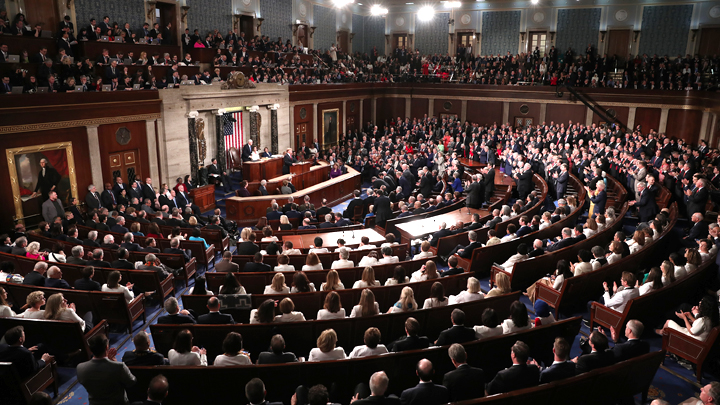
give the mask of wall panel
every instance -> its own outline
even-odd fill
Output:
[[[469,100],[467,107],[467,120],[471,122],[475,122],[481,125],[491,125],[495,123],[502,126],[503,104],[504,103],[495,101],[481,101]]]
[[[643,133],[647,133],[651,129],[657,130],[659,127],[661,112],[661,108],[648,108],[638,107],[636,110],[634,125],[635,129],[638,125],[642,125],[641,126]]]
[[[149,170],[149,152],[155,153],[155,151],[147,151],[147,143],[146,124],[144,120],[124,123],[101,125],[98,128],[98,133],[102,165],[103,177],[104,182],[114,183],[113,178],[110,160],[110,155],[126,151],[137,151],[136,174],[143,180],[150,175]],[[117,141],[116,132],[120,127],[125,127],[130,131],[131,137],[130,141],[126,144],[122,145]],[[98,190],[102,190],[102,185],[96,185]],[[206,124],[206,136],[208,136],[207,128]],[[127,180],[124,173],[122,177]]]
[[[495,11],[491,12],[482,12],[482,19],[481,55],[495,55],[500,54],[504,56],[508,51],[513,55],[517,53],[519,41],[519,35],[521,15],[521,11]]]
[[[290,25],[293,20],[292,15],[292,2],[287,0],[263,0],[259,2],[261,16],[264,20],[261,29],[262,34],[268,36],[274,40],[278,37],[282,37],[284,42],[292,37],[292,30]]]
[[[573,123],[585,123],[586,113],[586,106],[578,103],[577,105],[553,104],[548,104],[547,107],[545,121],[548,122],[553,121],[557,123],[568,123],[569,121],[573,121]]]
[[[590,43],[597,52],[598,47],[598,36],[600,24],[601,8],[589,8],[587,9],[562,9],[558,10],[557,33],[557,38],[555,45],[560,54],[564,55],[568,48],[572,48],[576,56],[585,56],[585,50]]]
[[[693,4],[686,5],[650,6],[643,7],[642,25],[639,52],[641,54],[646,53],[650,55],[656,54],[660,56],[665,55],[672,57],[685,54],[693,11]]]
[[[627,126],[627,122],[629,111],[629,107],[608,107],[613,109],[616,113],[616,117],[619,122]],[[593,123],[598,124],[604,120],[600,118],[597,114],[593,113]]]
[[[340,138],[340,134],[345,133],[345,124],[342,119],[343,115],[343,107],[342,102],[333,102],[331,103],[322,103],[318,104],[317,109],[317,128],[314,133],[316,138],[320,144],[324,143],[323,113],[323,111],[333,109],[338,109],[338,123],[337,127],[338,135],[338,141]]]
[[[703,112],[695,110],[669,109],[666,130],[666,134],[670,137],[676,137],[684,139],[687,142],[691,144],[697,144],[699,137]],[[708,125],[713,124],[710,121]]]
[[[510,102],[509,109],[508,119],[514,127],[514,121],[516,117],[531,118],[533,119],[533,125],[540,123],[540,104],[538,103]],[[528,108],[527,114],[522,114],[521,109],[525,104]],[[550,123],[550,120],[546,119],[546,122]]]
[[[194,29],[198,29],[200,34],[204,35],[208,32],[212,32],[216,29],[220,31],[224,36],[232,26],[232,0],[187,0],[187,4],[190,8],[187,18],[188,22],[188,27],[192,33]]]
[[[462,103],[459,99],[443,98],[437,98],[434,100],[433,115],[440,118],[442,114],[451,114],[460,116],[462,108]]]
[[[411,118],[423,118],[428,112],[429,100],[425,98],[412,98],[411,101]]]
[[[380,127],[388,120],[399,117],[404,118],[405,116],[405,106],[406,100],[403,98],[384,98],[377,98],[377,108],[376,112],[378,125]]]

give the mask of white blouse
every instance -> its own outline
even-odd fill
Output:
[[[533,324],[532,320],[528,317],[528,321],[527,325],[523,327],[519,327],[515,325],[512,319],[505,319],[502,324],[503,333],[506,334],[512,333],[517,331],[526,330],[531,328]]]
[[[122,292],[124,295],[127,302],[131,302],[134,298],[134,292],[130,290],[126,287],[122,285],[118,285],[118,287],[116,288],[111,288],[106,285],[108,284],[103,284],[101,288],[102,292]]]
[[[362,309],[360,305],[355,305],[350,315],[350,318],[359,317],[363,316],[362,315]],[[379,306],[377,302],[374,303],[375,308],[375,312],[376,314],[380,314]]]
[[[17,316],[8,305],[0,305],[0,317],[15,317]]]
[[[457,296],[453,295],[449,296],[450,305],[474,301],[476,300],[480,300],[484,298],[484,294],[480,292],[474,293],[469,292],[466,290],[459,293]]]
[[[413,260],[415,260],[433,257],[434,255],[432,252],[428,251],[426,252],[421,252],[415,255],[414,254]]]
[[[362,280],[359,280],[354,283],[352,288],[354,289],[361,288],[365,288],[369,287],[368,283]],[[374,284],[373,287],[380,286],[381,286],[380,282],[378,280],[374,280]]]
[[[302,270],[302,271],[317,270],[323,270],[323,268],[322,263],[319,263],[315,265],[303,265]]]
[[[394,278],[388,278],[385,283],[384,285],[387,286],[395,285],[400,284],[397,282],[399,281]],[[408,279],[407,275],[402,283],[408,283],[409,281],[409,277]]]
[[[476,335],[476,339],[480,339],[494,336],[498,336],[503,334],[503,326],[499,325],[494,328],[490,328],[483,325],[479,325],[474,327],[475,333]]]
[[[168,356],[169,361],[171,366],[207,366],[207,359],[206,355],[191,351],[186,353],[179,353],[174,350],[176,349],[170,349]]]
[[[387,348],[382,344],[378,344],[378,346],[374,348],[370,348],[366,345],[356,346],[348,357],[349,358],[358,358],[379,355],[383,354],[388,353]]]
[[[340,260],[334,261],[331,266],[331,269],[335,269],[350,268],[355,267],[353,262],[349,260],[345,260],[341,259]]]
[[[313,348],[310,353],[309,357],[307,361],[310,362],[345,359],[347,357],[342,347],[337,347],[332,350],[328,352],[323,352],[318,348]]]
[[[263,294],[287,294],[291,293],[289,288],[290,287],[284,286],[281,291],[274,290],[271,285],[266,285]]]
[[[296,311],[292,311],[292,312],[279,315],[276,316],[275,319],[276,322],[298,322],[305,321],[304,313]]]
[[[341,309],[337,312],[331,312],[325,309],[320,309],[317,314],[316,318],[317,320],[336,319],[342,319],[346,317],[345,309],[343,308],[339,308]]]
[[[357,266],[357,267],[361,267],[378,265],[379,263],[377,259],[369,256],[364,256],[360,261]]]
[[[423,308],[423,309],[427,309],[447,306],[450,300],[446,297],[445,301],[440,301],[436,298],[428,298],[424,301]]]
[[[224,366],[252,365],[252,363],[250,359],[247,355],[243,354],[239,354],[234,356],[229,356],[222,354],[216,357],[214,361],[213,366],[223,367]]]
[[[295,271],[295,269],[294,265],[285,264],[283,265],[279,265],[274,267],[274,271]]]
[[[316,290],[314,284],[311,282],[309,282],[309,292],[315,292]],[[298,290],[294,286],[290,289],[290,293],[298,293]]]
[[[345,288],[342,282],[338,282],[338,285],[336,289],[334,290],[341,290],[345,289]],[[321,285],[320,290],[320,291],[324,291],[326,284],[324,281]]]

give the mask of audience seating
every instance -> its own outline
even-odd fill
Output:
[[[623,205],[627,198],[628,193],[624,186],[616,179],[610,176],[607,176],[608,186],[606,191],[607,197],[606,207],[614,207],[616,211],[621,209]]]
[[[619,312],[609,308],[597,302],[592,303],[590,311],[590,321],[591,327],[596,323],[608,329],[613,326],[616,330],[621,330],[630,319],[638,319],[646,325],[657,325],[663,323],[668,312],[676,309],[678,305],[690,299],[694,299],[698,292],[703,290],[709,280],[715,275],[717,267],[715,263],[717,252],[702,263],[695,271],[667,286],[631,300],[627,303],[623,312]]]
[[[425,299],[430,297],[430,292],[432,284],[437,281],[443,284],[446,296],[465,290],[470,273],[463,273],[438,279],[406,284],[387,286],[370,287],[380,308],[380,312],[386,312],[391,306],[397,302],[404,287],[409,286],[413,288],[416,301],[420,307]],[[256,294],[251,295],[253,309],[257,308],[264,300],[271,299],[279,301],[286,297],[290,297],[294,301],[295,311],[302,312],[307,319],[315,319],[318,310],[323,308],[324,300],[328,292],[317,291],[316,292],[285,294],[274,294],[270,295]],[[355,289],[349,288],[335,291],[340,295],[343,305],[346,309],[346,315],[349,316],[353,306],[358,303],[363,289],[359,288]],[[198,295],[183,295],[183,306],[187,309],[192,309],[199,314],[207,313],[206,305],[208,296]],[[237,321],[244,322],[249,319],[249,310],[232,311]]]
[[[483,398],[458,402],[457,405],[490,404],[494,405],[528,403],[536,405],[573,405],[579,403],[595,405],[602,405],[619,402],[641,392],[643,399],[641,403],[647,403],[647,393],[651,383],[665,355],[664,351],[657,351],[570,378],[546,384]]]
[[[42,344],[46,346],[50,354],[67,354],[75,356],[77,361],[87,361],[93,357],[88,344],[89,339],[98,334],[104,334],[108,337],[109,327],[108,322],[103,319],[89,331],[85,334],[78,322],[53,320],[15,318],[9,317],[0,319],[0,335],[4,335],[6,331],[16,326],[23,326],[26,337],[25,347],[30,347]]]
[[[702,372],[703,364],[710,354],[716,354],[715,345],[718,335],[720,332],[720,327],[715,327],[709,333],[705,341],[701,341],[679,331],[672,329],[665,329],[663,336],[663,350],[689,361],[696,365],[696,377],[698,384],[702,384]]]
[[[542,255],[515,263],[511,272],[510,272],[493,265],[491,279],[494,281],[495,274],[499,272],[507,273],[511,282],[512,291],[525,290],[539,279],[554,271],[559,260],[564,259],[573,262],[577,260],[577,254],[580,249],[585,249],[589,250],[594,246],[599,245],[603,246],[608,244],[612,240],[614,233],[622,227],[622,220],[628,208],[628,204],[624,204],[622,209],[618,214],[616,221],[594,235],[579,242],[553,252],[547,252]]]
[[[163,403],[167,405],[194,403],[229,403],[244,402],[242,388],[236,384],[218,384],[218,381],[248,381],[256,376],[265,382],[268,401],[281,401],[288,403],[298,385],[311,386],[317,384],[335,387],[333,401],[349,402],[354,393],[355,385],[359,382],[367,382],[374,371],[383,370],[388,374],[390,383],[387,393],[399,395],[403,390],[417,385],[418,381],[415,371],[417,361],[425,357],[432,361],[435,369],[435,383],[441,383],[443,374],[454,369],[447,353],[448,346],[357,359],[272,365],[223,367],[160,366],[150,367],[130,367],[137,380],[137,384],[127,390],[130,401],[143,400],[146,396],[149,382],[156,375],[163,374],[173,388]],[[515,341],[521,340],[529,344],[532,357],[549,365],[553,362],[552,348],[555,337],[562,337],[572,342],[580,329],[581,318],[577,317],[528,330],[465,343],[469,364],[483,368],[487,380],[492,379],[497,372],[511,365],[510,350]],[[292,344],[293,335],[285,336],[287,345]],[[450,326],[449,316],[446,326]],[[389,342],[384,336],[383,342]]]
[[[10,362],[0,362],[0,403],[7,405],[19,405],[29,403],[33,394],[44,391],[52,385],[53,397],[56,398],[58,394],[59,382],[57,371],[57,366],[55,360],[52,360],[47,363],[33,375],[24,379],[20,378],[15,368]]]
[[[8,283],[0,283],[3,288],[7,291],[9,300],[20,306],[24,305],[27,296],[34,291],[44,291],[46,298],[57,293],[62,293],[69,303],[75,304],[79,315],[92,311],[94,318],[104,320],[111,324],[118,324],[127,325],[128,333],[132,333],[133,322],[141,317],[146,321],[146,317],[142,295],[136,297],[130,302],[126,301],[123,293],[73,290]],[[54,340],[49,338],[44,340],[46,342]]]
[[[537,298],[542,300],[555,309],[556,320],[564,310],[568,311],[582,306],[583,311],[587,302],[601,296],[603,292],[602,284],[604,280],[611,286],[613,281],[620,285],[620,278],[623,271],[635,271],[642,268],[652,262],[654,257],[660,257],[659,253],[670,243],[668,239],[678,217],[677,205],[673,204],[670,208],[670,213],[668,226],[663,231],[650,245],[644,247],[639,251],[612,264],[608,264],[597,270],[567,279],[559,291],[550,286],[540,283],[536,283],[537,291]]]
[[[243,337],[245,350],[251,353],[252,358],[255,362],[259,353],[267,350],[271,336],[278,333],[285,337],[288,351],[292,351],[298,356],[306,357],[312,348],[316,347],[316,340],[323,330],[332,328],[338,333],[338,346],[344,347],[348,353],[354,346],[363,344],[363,337],[367,328],[373,326],[379,329],[386,343],[406,335],[404,324],[407,318],[411,316],[418,320],[424,335],[428,336],[431,340],[435,340],[441,331],[451,326],[450,315],[453,309],[459,308],[465,311],[467,319],[480,319],[485,308],[494,308],[501,318],[509,316],[510,305],[520,297],[520,293],[512,293],[501,296],[451,306],[400,313],[384,314],[363,318],[350,318],[330,320],[310,320],[303,322],[286,322],[265,324],[207,325],[167,325],[156,324],[150,326],[156,350],[165,354],[172,348],[175,337],[180,330],[188,328],[193,332],[195,345],[201,346],[207,349],[209,362],[213,361],[216,356],[223,353],[222,344],[224,337],[231,331],[239,332]],[[354,304],[344,303],[347,315]],[[184,303],[187,296],[183,296]]]

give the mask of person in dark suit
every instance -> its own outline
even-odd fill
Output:
[[[338,212],[338,213],[333,214],[335,215],[335,221],[336,221],[334,225],[336,227],[341,227],[353,225],[351,221],[345,218],[343,218],[342,214]]]
[[[706,204],[707,204],[709,194],[708,189],[706,186],[708,180],[701,178],[696,181],[693,189],[689,189],[685,191],[687,202],[686,204],[688,217],[692,217],[692,214],[697,213],[704,213]]]
[[[134,385],[137,380],[124,363],[115,361],[116,350],[110,349],[108,338],[103,334],[98,334],[88,339],[88,345],[93,355],[92,359],[77,366],[77,381],[83,385],[88,394],[88,402],[91,404],[121,402],[128,403],[125,388]]]
[[[170,297],[165,301],[164,305],[164,309],[169,314],[161,316],[157,318],[157,324],[197,324],[195,317],[187,310],[180,311],[176,297]]]
[[[223,170],[218,166],[216,157],[211,160],[211,165],[207,166],[208,174],[208,178],[219,178],[223,186],[226,193],[232,191],[232,187],[230,179],[227,174],[227,172]]]
[[[636,186],[638,199],[630,202],[629,205],[635,205],[638,209],[638,215],[641,222],[646,222],[654,218],[657,213],[657,205],[652,193],[646,190],[646,183],[642,182],[638,182]]]
[[[38,192],[42,197],[42,201],[49,199],[49,192],[55,189],[61,178],[60,174],[53,168],[49,166],[47,159],[43,158],[40,161],[41,168],[38,174],[38,178],[34,192],[37,196]]]
[[[459,309],[454,309],[451,314],[452,327],[441,332],[435,344],[439,346],[447,345],[455,343],[464,343],[475,339],[475,332],[472,328],[464,327],[465,317],[465,312]]]
[[[454,402],[484,397],[484,388],[485,382],[483,369],[472,367],[466,363],[467,359],[467,354],[464,347],[460,344],[455,343],[451,345],[448,351],[451,360],[456,369],[445,374],[443,380],[443,384],[448,390],[450,394],[450,401]]]
[[[572,236],[572,230],[569,228],[563,228],[561,232],[562,238],[560,241],[550,244],[546,249],[547,252],[552,252],[573,244],[577,241]]]
[[[588,341],[591,352],[572,359],[576,364],[576,368],[577,374],[580,374],[611,365],[615,363],[614,355],[612,352],[607,350],[609,346],[607,337],[605,334],[598,331],[593,331]]]
[[[33,271],[30,272],[24,277],[23,282],[24,285],[32,285],[40,287],[45,287],[45,274],[48,268],[48,264],[45,262],[37,262],[34,267]]]
[[[124,217],[120,216],[118,216],[116,220],[116,224],[111,227],[110,231],[116,233],[124,234],[129,233],[129,230],[125,227],[125,223],[126,221]]]
[[[515,176],[516,181],[517,185],[517,189],[520,199],[524,200],[527,196],[533,189],[533,184],[532,182],[533,174],[530,163],[526,163],[523,168],[523,171]]]
[[[258,378],[253,378],[246,384],[245,389],[245,394],[250,403],[250,404],[265,405],[282,405],[282,402],[270,402],[265,400],[266,392],[267,394],[264,384],[262,380]]]
[[[34,354],[28,349],[23,346],[26,339],[23,326],[16,326],[7,330],[4,335],[5,345],[0,346],[0,362],[9,362],[16,371],[19,377],[22,379],[28,378],[44,367],[46,363],[51,361],[53,357],[45,352],[39,359],[36,359]]]
[[[102,204],[101,200],[100,195],[97,191],[96,187],[93,184],[88,187],[88,192],[85,198],[86,205],[91,209],[99,209]]]
[[[285,348],[285,341],[281,334],[272,335],[270,346],[271,351],[262,352],[259,354],[257,364],[279,364],[297,362],[298,360],[295,354],[288,352],[284,352]]]
[[[434,373],[433,366],[430,360],[422,359],[417,363],[416,372],[420,379],[420,383],[414,387],[403,391],[400,398],[401,405],[437,405],[444,404],[450,401],[450,397],[448,389],[443,386],[432,383],[432,377]]]
[[[292,149],[288,148],[283,158],[283,164],[282,173],[285,174],[289,174],[290,172],[290,168],[292,164],[297,162],[297,161],[292,155]]]
[[[235,324],[235,322],[232,315],[220,313],[220,303],[217,297],[210,297],[208,300],[207,307],[210,313],[199,316],[197,320],[197,324]]]
[[[432,342],[426,336],[418,336],[420,327],[418,321],[412,317],[408,317],[405,322],[405,326],[406,336],[396,340],[387,345],[388,350],[391,352],[399,352],[411,350],[421,349],[429,347]]]
[[[426,169],[420,181],[419,189],[421,194],[428,197],[431,195],[434,183],[433,178],[431,172]]]
[[[402,189],[402,194],[404,199],[408,198],[412,192],[413,187],[409,180],[408,181],[407,177],[402,175],[402,173],[398,172],[398,176],[399,184]]]
[[[483,191],[484,185],[478,181],[477,177],[473,175],[472,177],[472,181],[467,184],[465,189],[467,196],[466,203],[467,207],[476,209],[481,207],[485,197]]]
[[[569,178],[569,175],[567,171],[567,165],[562,163],[560,172],[553,175],[556,181],[556,199],[560,199],[563,198],[566,192]]]
[[[511,350],[511,357],[513,364],[510,368],[498,372],[494,379],[487,385],[486,391],[486,395],[492,395],[535,386],[539,384],[540,371],[536,365],[528,365],[527,362],[530,351],[528,345],[521,341],[517,341],[513,346]]]
[[[392,210],[390,200],[381,189],[377,193],[377,196],[373,208],[373,212],[376,217],[376,223],[380,226],[384,226],[387,220],[392,217]]]
[[[607,199],[607,194],[605,190],[606,187],[604,182],[600,181],[597,182],[595,191],[591,191],[588,187],[587,189],[590,196],[590,201],[594,204],[593,213],[595,215],[604,215]]]
[[[252,139],[248,139],[248,142],[243,146],[242,151],[242,160],[243,162],[250,161],[252,160],[251,156],[252,152],[252,146],[253,142]]]
[[[482,246],[482,244],[477,241],[477,233],[474,231],[468,231],[468,239],[470,243],[466,246],[458,245],[452,250],[448,256],[449,257],[456,254],[462,258],[471,258],[474,250]]]
[[[356,388],[356,393],[351,402],[356,405],[400,405],[400,401],[396,396],[387,397],[385,396],[389,383],[389,379],[384,371],[380,371],[373,373],[369,381],[369,387],[370,395],[366,397],[362,398]],[[362,391],[367,392],[368,388],[362,384]]]
[[[488,166],[482,170],[483,175],[484,195],[484,202],[490,201],[495,189],[494,180],[495,177],[494,162],[491,164],[490,159],[488,162]],[[493,153],[493,160],[494,158],[494,151]],[[490,157],[490,154],[487,155]]]
[[[638,320],[633,319],[628,321],[625,327],[625,336],[628,340],[624,342],[619,342],[611,349],[608,350],[613,353],[615,363],[623,361],[649,353],[650,348],[648,343],[639,339],[641,337],[644,330],[644,325]],[[618,341],[617,331],[611,326],[611,334],[613,341]]]
[[[354,214],[355,207],[363,207],[363,199],[360,198],[361,192],[357,189],[353,191],[354,198],[348,204],[347,209],[343,213],[343,217],[349,219],[353,218]]]
[[[704,217],[702,213],[696,212],[691,216],[691,220],[693,224],[689,231],[687,236],[683,237],[681,240],[681,244],[686,247],[697,247],[697,240],[708,238],[709,230],[708,222],[704,222]]]
[[[183,256],[185,262],[189,262],[192,258],[191,252],[188,250],[180,249],[180,241],[177,237],[170,240],[170,248],[164,249],[163,253],[174,254],[178,254]]]
[[[271,266],[263,263],[263,256],[260,252],[256,252],[253,257],[253,261],[246,263],[243,269],[244,272],[268,272],[272,270]]]
[[[103,250],[98,248],[93,251],[92,256],[93,260],[88,261],[87,265],[90,266],[104,268],[110,268],[112,267],[109,262],[103,260],[104,253]]]
[[[437,246],[439,239],[443,237],[452,235],[453,233],[451,230],[447,229],[447,226],[445,222],[442,222],[440,226],[438,231],[432,234],[432,238],[430,240],[430,245],[433,247],[437,247]]]
[[[540,372],[540,383],[543,384],[571,377],[575,375],[576,364],[567,360],[569,360],[570,347],[567,341],[561,337],[556,337],[553,347],[554,360],[552,364]],[[538,364],[534,360],[530,362],[537,366]]]
[[[253,255],[259,252],[260,249],[259,246],[250,240],[246,240],[237,244],[236,255]]]
[[[45,287],[71,289],[71,287],[66,281],[62,279],[62,271],[56,266],[51,266],[47,272],[47,278],[45,278]]]
[[[97,248],[101,246],[97,240],[98,232],[95,230],[88,232],[88,236],[87,238],[83,240],[83,245],[85,246]]]
[[[110,183],[105,183],[105,190],[101,194],[101,198],[102,206],[110,210],[114,210],[117,205],[117,200],[111,188]]]
[[[122,362],[129,366],[146,366],[165,365],[169,364],[162,354],[150,350],[150,343],[148,335],[145,331],[140,331],[133,338],[134,350],[125,352],[122,358]]]
[[[92,291],[101,291],[101,284],[91,279],[94,277],[94,268],[91,266],[85,266],[81,272],[82,278],[76,280],[73,287],[77,290]]]
[[[146,238],[145,242],[146,246],[139,251],[146,253],[160,253],[160,249],[156,247],[157,241],[153,238]]]
[[[119,248],[117,255],[118,259],[111,262],[111,267],[114,268],[121,269],[134,270],[134,264],[127,260],[129,256],[129,251],[124,248]]]

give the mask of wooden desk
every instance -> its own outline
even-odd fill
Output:
[[[266,188],[269,194],[277,194],[276,190],[280,189],[284,180],[291,179],[293,184],[297,190],[301,190],[313,186],[322,182],[329,178],[330,168],[329,163],[320,160],[319,165],[314,166],[310,165],[309,170],[304,173],[296,175],[290,174],[272,178],[267,178]],[[249,183],[247,187],[252,196],[259,189],[260,181],[256,180]]]
[[[183,59],[180,46],[168,45],[160,45],[138,44],[109,42],[89,41],[80,41],[77,46],[78,51],[76,55],[84,56],[94,60],[101,56],[103,49],[108,49],[110,57],[114,57],[117,52],[122,52],[126,58],[129,52],[134,52],[134,58],[139,58],[142,51],[146,52],[148,58],[157,53],[162,57],[165,53],[169,54],[171,58],[177,54],[179,60]]]
[[[255,181],[259,181],[265,179],[271,179],[282,175],[283,157],[275,157],[258,160],[260,161],[251,161],[243,162],[244,179],[250,182]]]
[[[310,248],[314,243],[314,239],[319,236],[323,241],[323,247],[331,249],[337,247],[337,240],[343,238],[346,242],[346,246],[355,248],[359,245],[362,237],[366,236],[370,239],[369,244],[380,245],[386,241],[385,237],[372,229],[362,229],[351,231],[337,231],[325,233],[308,234],[300,235],[284,235],[281,241],[291,241],[295,249]]]
[[[482,209],[476,209],[460,208],[460,209],[444,214],[408,222],[396,225],[396,228],[399,230],[401,237],[400,243],[408,243],[412,240],[420,238],[433,233],[439,230],[439,226],[444,222],[448,228],[461,219],[466,224],[472,222],[472,215],[477,213],[481,217],[488,215],[488,210]]]
[[[495,171],[494,183],[496,186],[509,185],[516,187],[515,181],[509,176],[503,175],[505,174],[500,171],[498,166],[496,166]],[[473,160],[465,158],[458,158],[459,163],[474,173],[479,172],[483,168],[488,165],[484,163],[477,162]]]
[[[46,47],[48,51],[47,56],[54,59],[57,54],[57,40],[52,38],[38,38],[25,36],[9,35],[0,35],[0,45],[8,45],[8,55],[20,55],[22,58],[22,51],[25,50],[28,52],[28,56],[31,58],[39,52],[42,47]]]
[[[299,175],[303,173],[309,172],[311,167],[312,167],[312,162],[306,161],[304,162],[300,162],[292,164],[290,168],[290,173],[294,175]]]
[[[327,205],[331,206],[350,198],[353,191],[361,187],[360,173],[349,167],[348,173],[333,179],[327,180],[291,194],[281,196],[285,198],[292,196],[297,202],[306,195],[310,196],[310,201],[319,208],[324,197],[327,201]],[[226,199],[227,218],[234,220],[243,226],[255,224],[259,218],[265,215],[266,209],[277,195],[266,195],[268,196],[234,197]],[[314,175],[322,170],[312,170],[300,176]]]
[[[208,185],[199,188],[195,188],[190,190],[189,195],[193,200],[194,204],[198,206],[201,212],[204,212],[215,209],[215,185]]]

